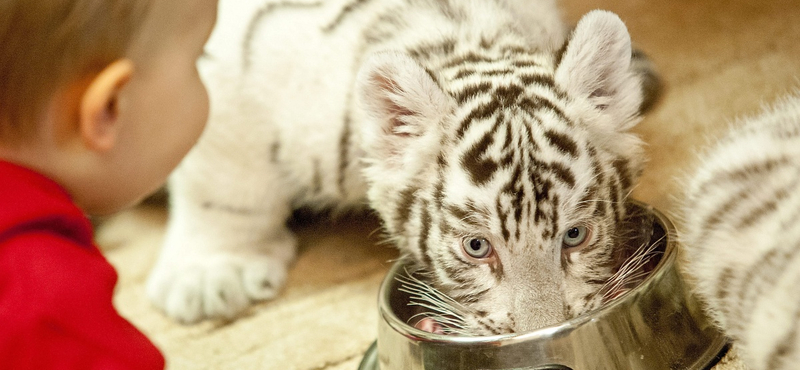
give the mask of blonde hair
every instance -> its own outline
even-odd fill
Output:
[[[37,119],[54,93],[66,84],[100,71],[111,62],[124,56],[127,49],[133,42],[146,18],[152,0],[1,0],[0,5],[0,142],[16,142],[29,137],[35,132]]]

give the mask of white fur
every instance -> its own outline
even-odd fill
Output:
[[[684,208],[684,241],[687,259],[686,272],[696,280],[697,293],[707,302],[709,311],[724,330],[737,341],[744,358],[751,369],[794,369],[800,361],[800,335],[797,331],[800,303],[798,287],[800,283],[800,253],[794,254],[800,247],[800,119],[800,95],[794,94],[757,116],[743,120],[705,154],[699,167],[689,180]],[[739,222],[757,209],[775,200],[776,209],[747,226],[738,226]],[[784,162],[768,171],[752,170],[770,161]],[[776,252],[775,264],[759,265],[759,259]],[[709,230],[703,227],[707,221],[715,218],[721,221]],[[774,364],[784,346],[788,355]],[[788,191],[782,199],[775,199],[781,188]]]

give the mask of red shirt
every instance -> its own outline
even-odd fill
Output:
[[[59,185],[37,173],[0,160],[0,369],[128,369],[147,370],[164,368],[164,358],[153,344],[131,324],[119,315],[112,305],[112,297],[117,278],[116,272],[93,243],[91,223]]]

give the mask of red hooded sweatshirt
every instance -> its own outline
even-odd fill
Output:
[[[131,324],[119,315],[112,305],[112,297],[117,278],[116,272],[94,244],[90,222],[59,185],[38,173],[7,162],[0,161],[0,369],[102,369],[106,370],[128,369],[147,370],[164,368],[164,358],[153,344]]]

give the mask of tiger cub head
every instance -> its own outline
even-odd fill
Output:
[[[597,11],[585,15],[561,50],[548,53],[539,69],[512,69],[506,77],[474,75],[466,82],[446,78],[442,72],[425,69],[419,62],[402,53],[384,52],[372,56],[362,67],[355,85],[366,120],[360,133],[366,161],[365,176],[369,184],[368,199],[381,218],[389,238],[416,265],[420,294],[431,308],[428,320],[440,332],[468,335],[483,335],[526,331],[563,321],[601,305],[606,294],[603,287],[618,265],[614,256],[626,197],[640,171],[642,157],[641,141],[627,131],[637,123],[642,96],[640,81],[632,70],[630,38],[622,21],[612,13]]]

